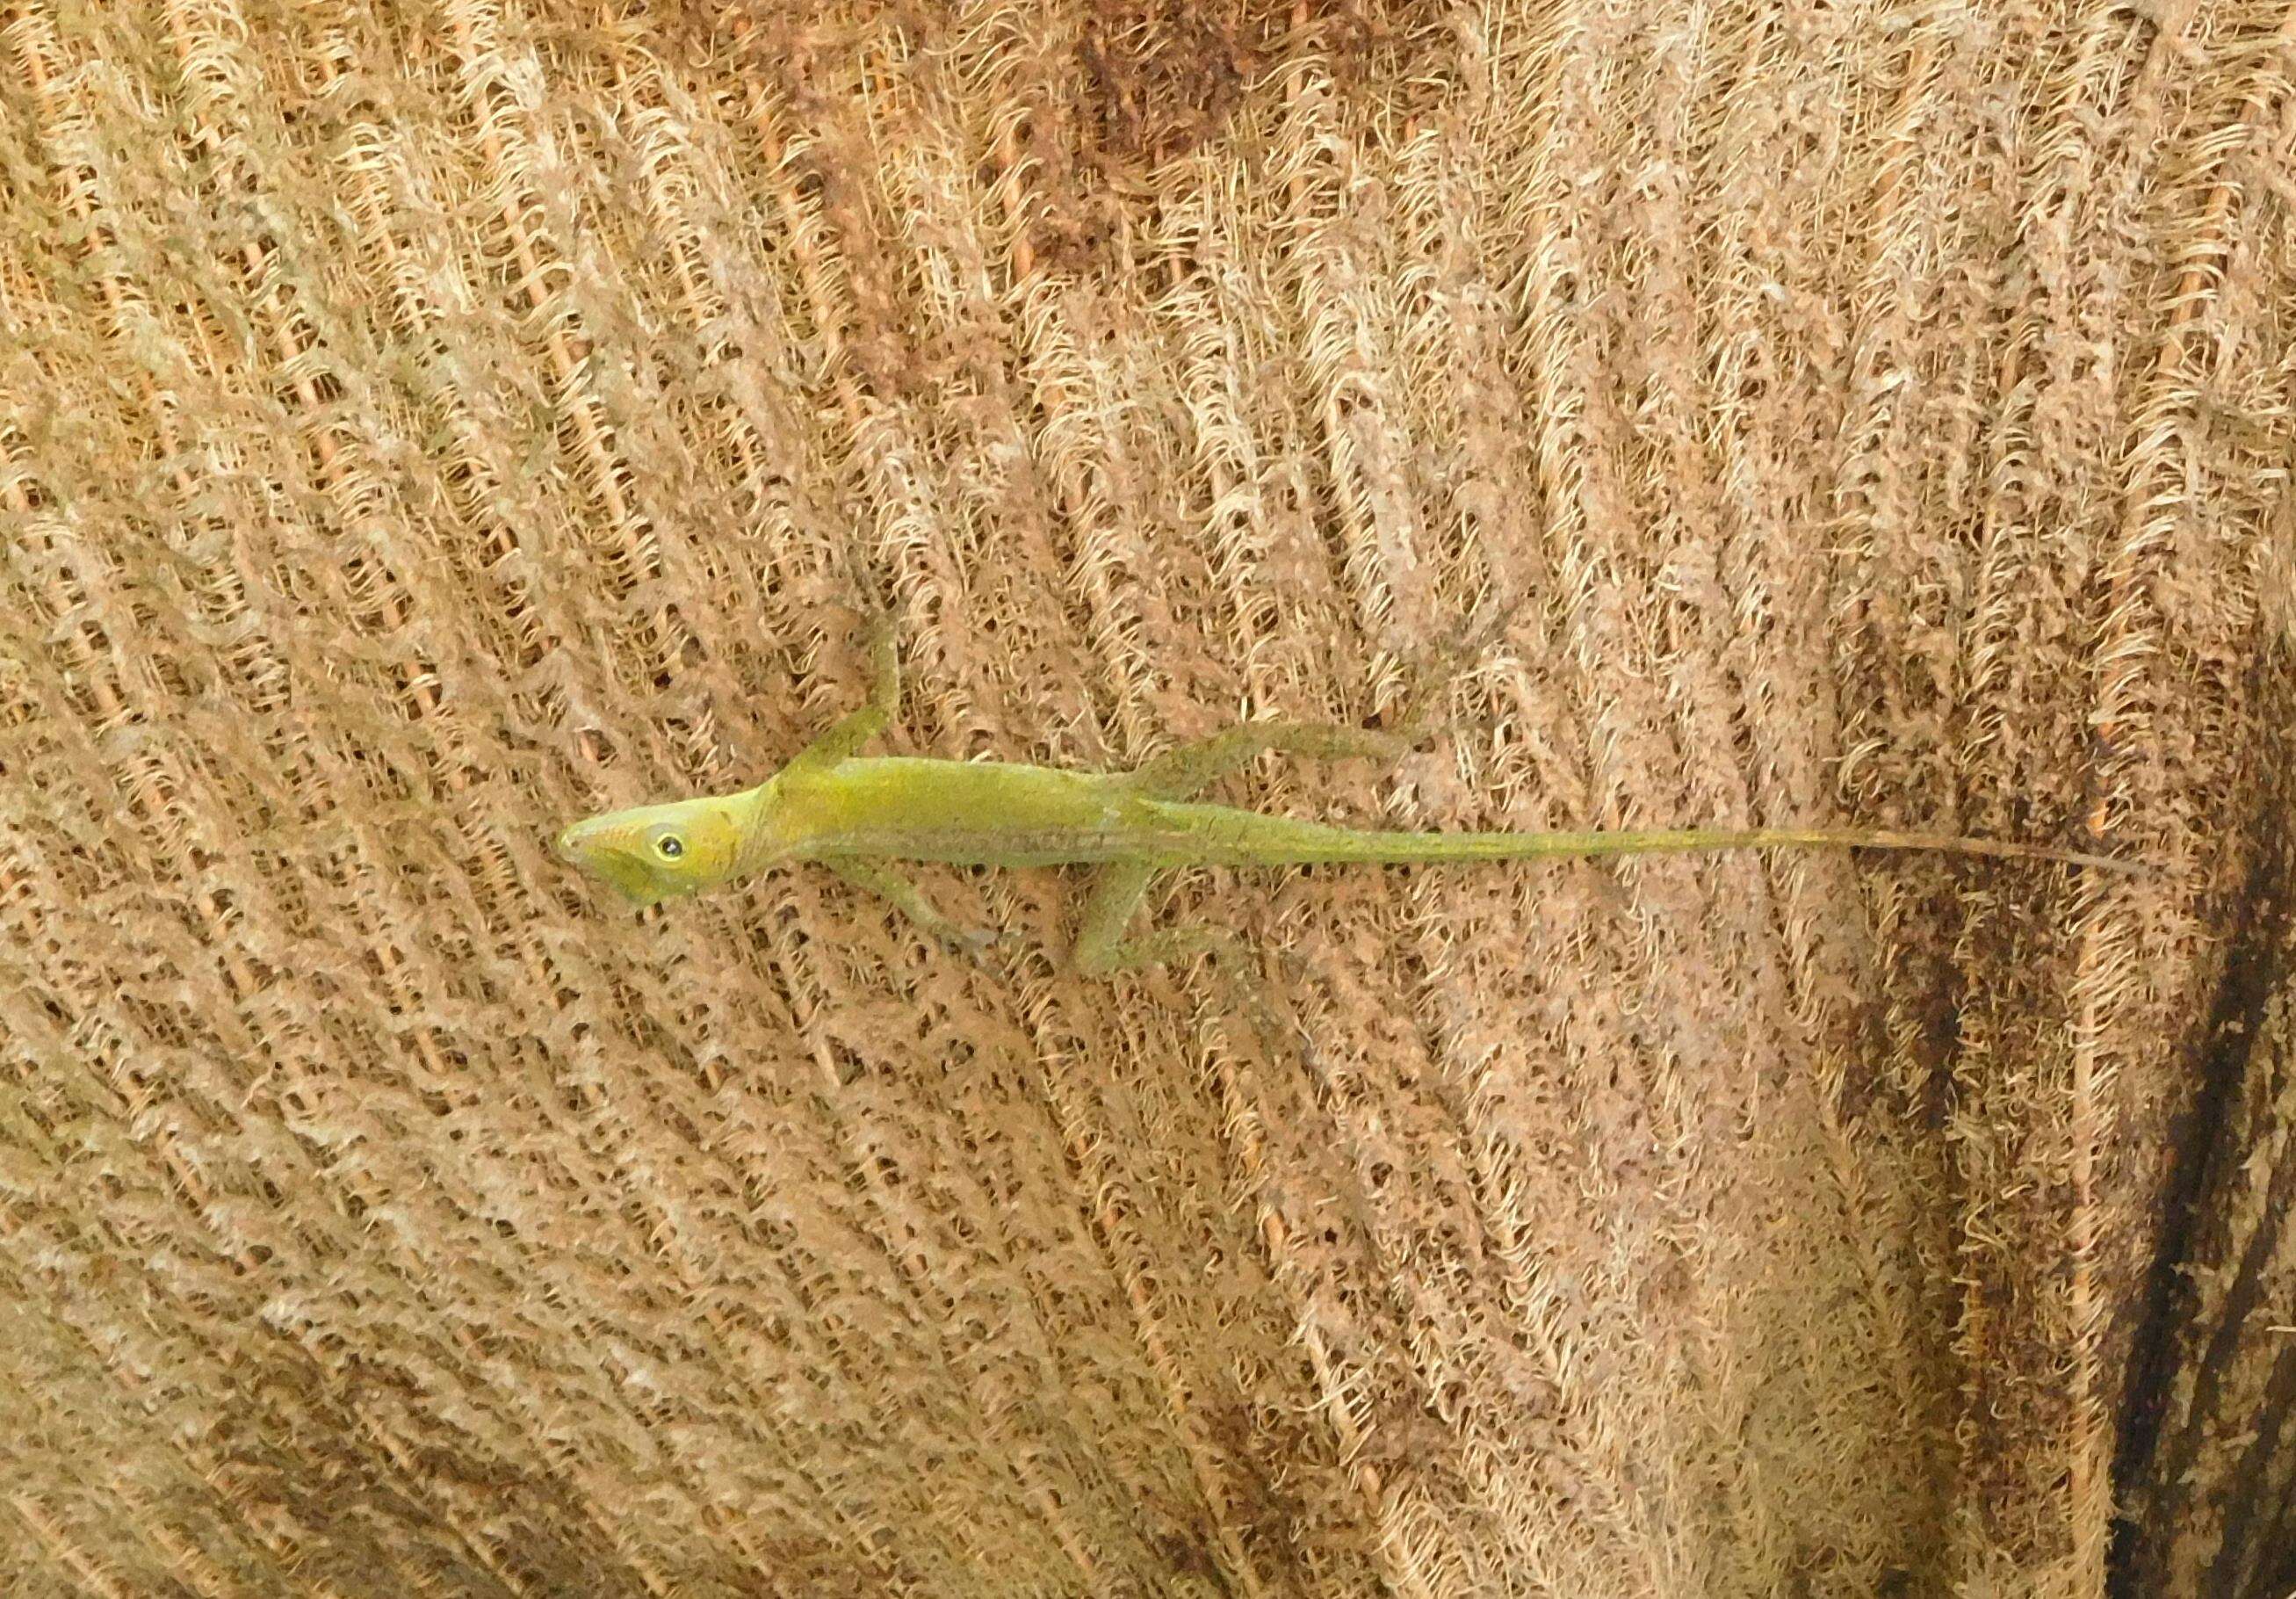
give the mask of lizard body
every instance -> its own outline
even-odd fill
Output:
[[[1075,964],[1090,974],[1148,964],[1225,942],[1208,930],[1171,930],[1126,941],[1123,931],[1155,874],[1192,865],[1282,866],[1326,863],[1415,864],[1768,847],[1817,847],[1921,849],[2066,863],[2128,873],[2136,867],[2111,857],[2017,842],[1881,830],[1770,829],[1439,833],[1352,829],[1193,801],[1187,797],[1268,750],[1319,757],[1398,754],[1409,744],[1401,735],[1283,723],[1250,723],[1122,773],[1086,773],[1023,764],[857,756],[858,747],[891,720],[898,698],[888,636],[880,641],[880,679],[869,706],[844,718],[774,776],[749,791],[615,811],[575,824],[558,835],[556,852],[640,906],[700,890],[783,863],[816,862],[888,898],[931,933],[963,944],[986,941],[933,911],[912,885],[882,867],[888,860],[1021,868],[1086,863],[1103,868],[1075,944]]]

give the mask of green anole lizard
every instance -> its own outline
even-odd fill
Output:
[[[1411,745],[1407,734],[1277,722],[1250,722],[1121,773],[1086,773],[1019,764],[859,756],[857,750],[897,717],[899,689],[890,629],[876,637],[877,680],[868,704],[841,719],[765,783],[743,791],[619,810],[576,823],[557,836],[556,853],[643,906],[786,862],[815,862],[890,901],[931,935],[975,947],[988,937],[950,922],[883,863],[893,860],[1014,867],[1090,864],[1103,867],[1072,947],[1075,967],[1089,975],[1141,967],[1226,946],[1225,936],[1204,929],[1172,929],[1126,939],[1125,930],[1157,873],[1195,865],[1278,866],[1325,863],[1432,863],[1767,847],[1823,847],[1931,850],[2061,862],[2127,873],[2142,870],[2128,861],[2035,845],[1903,832],[1792,829],[1432,833],[1349,829],[1190,800],[1203,787],[1269,750],[1320,758],[1398,756]]]

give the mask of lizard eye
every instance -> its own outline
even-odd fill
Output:
[[[680,858],[685,852],[685,845],[681,838],[674,833],[665,833],[655,840],[655,850],[665,859],[675,860]]]

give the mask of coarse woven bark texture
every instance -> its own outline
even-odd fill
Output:
[[[1285,4],[654,5],[13,1],[0,32],[0,1592],[52,1594],[1578,1595],[2258,1593],[2291,1581],[2291,1034],[2286,900],[2289,463],[2296,440],[2296,15],[2287,5]],[[902,618],[908,751],[1113,766],[1256,715],[1364,722],[1391,710],[1462,617],[1515,598],[1505,634],[1446,679],[1447,732],[1397,772],[1265,764],[1223,798],[1388,825],[1874,823],[2051,839],[2144,857],[2144,881],[1996,863],[1807,854],[1183,878],[1160,913],[1243,938],[1279,1033],[1202,968],[1091,985],[1061,969],[1076,884],[1056,873],[922,873],[937,901],[1013,935],[974,963],[807,871],[635,917],[548,857],[550,832],[591,810],[750,783],[862,694],[861,618],[882,599]]]
[[[2143,1467],[2127,1473],[2133,1496],[2120,1568],[2126,1594],[2296,1594],[2296,957],[2289,934],[2284,842],[2269,864],[2278,884],[2259,887],[2263,913],[2241,939],[2217,1018],[2202,1092],[2206,1141],[2187,1152],[2173,1196],[2153,1305],[2131,1386],[2127,1458]]]

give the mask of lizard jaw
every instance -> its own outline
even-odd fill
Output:
[[[644,866],[626,857],[606,835],[617,831],[602,824],[595,819],[569,825],[554,839],[553,851],[560,859],[600,880],[625,899],[641,908],[658,904],[664,896]]]

